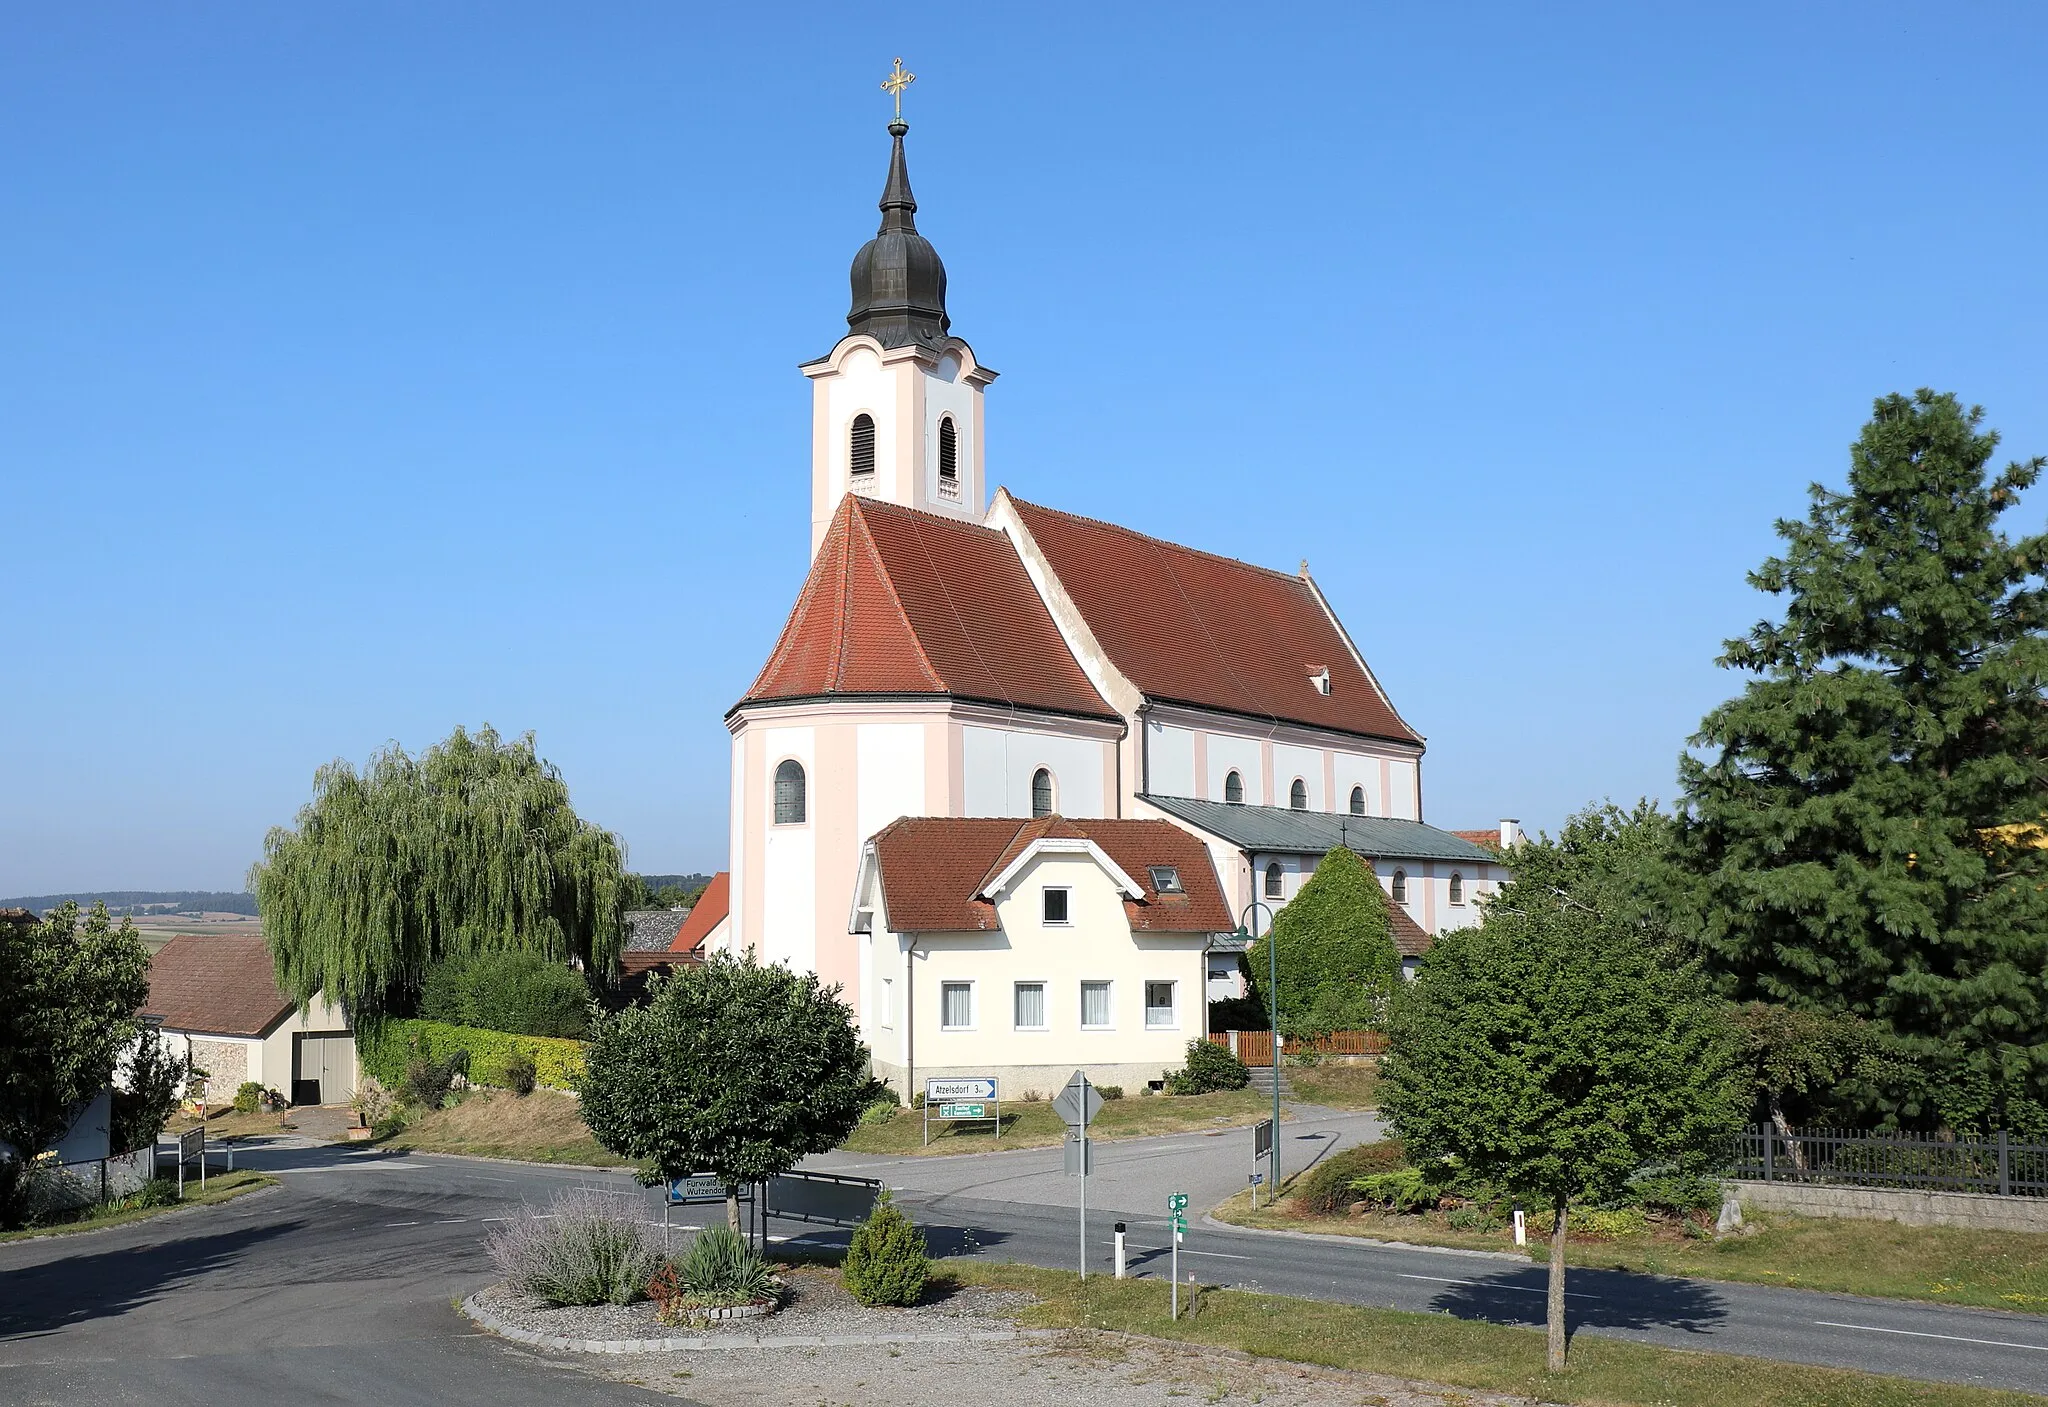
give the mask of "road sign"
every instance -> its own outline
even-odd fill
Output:
[[[944,1119],[982,1119],[987,1117],[987,1106],[982,1103],[946,1103],[939,1106],[937,1117]]]
[[[1250,1175],[1250,1183],[1254,1186],[1264,1185],[1265,1175],[1263,1172],[1255,1172]]]
[[[1254,1161],[1267,1157],[1273,1146],[1274,1125],[1271,1119],[1262,1120],[1254,1126]]]
[[[1077,1070],[1051,1103],[1054,1112],[1070,1127],[1084,1127],[1092,1122],[1102,1107],[1104,1099],[1081,1071]]]
[[[926,1082],[926,1103],[968,1100],[995,1100],[998,1094],[998,1083],[994,1077],[956,1077],[952,1078],[929,1078]]]
[[[1070,1133],[1064,1144],[1064,1172],[1067,1177],[1084,1177],[1084,1155],[1086,1172],[1093,1173],[1094,1145]]]
[[[1175,1214],[1184,1213],[1189,1203],[1188,1194],[1176,1192],[1169,1196],[1169,1210]]]
[[[724,1201],[726,1197],[726,1188],[723,1180],[715,1176],[702,1174],[669,1180],[667,1187],[667,1202],[671,1205],[699,1204]]]

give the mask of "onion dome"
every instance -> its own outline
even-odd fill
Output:
[[[945,309],[946,273],[936,250],[915,228],[916,203],[909,184],[903,139],[908,125],[899,119],[889,125],[894,144],[887,181],[879,205],[883,217],[878,234],[861,248],[850,267],[851,305],[847,318],[850,332],[874,336],[885,347],[938,344],[946,335],[951,323]]]

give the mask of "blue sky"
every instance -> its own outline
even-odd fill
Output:
[[[808,544],[808,385],[796,370],[843,330],[847,261],[873,228],[886,159],[884,71],[902,53],[920,224],[948,263],[954,326],[1003,377],[989,394],[990,477],[1026,497],[1279,568],[1307,559],[1401,709],[1429,738],[1424,806],[1438,824],[1555,823],[1589,799],[1670,794],[1682,740],[1738,681],[1711,662],[1768,605],[1743,583],[1814,478],[1836,483],[1874,396],[1931,384],[1983,404],[2014,455],[2048,451],[2048,153],[2037,104],[2048,17],[2038,6],[1164,6],[355,5],[11,6],[0,12],[0,510],[11,544],[0,592],[0,895],[91,887],[239,887],[267,826],[289,821],[325,760],[430,744],[459,723],[535,732],[586,816],[623,834],[637,869],[669,873],[724,864],[728,709],[761,663],[801,580]]]

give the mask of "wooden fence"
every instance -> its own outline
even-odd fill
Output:
[[[1378,1032],[1347,1031],[1313,1039],[1283,1040],[1282,1055],[1305,1050],[1322,1055],[1378,1055],[1387,1049],[1386,1037]],[[1232,1050],[1240,1060],[1248,1065],[1270,1064],[1273,1056],[1271,1031],[1266,1030],[1212,1032],[1208,1040]]]

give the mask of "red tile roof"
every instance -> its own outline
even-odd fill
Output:
[[[730,902],[729,888],[730,872],[718,872],[708,883],[669,946],[671,952],[696,952],[715,925],[727,918]]]
[[[1142,900],[1125,899],[1125,910],[1133,930],[1206,933],[1230,931],[1234,923],[1205,847],[1192,833],[1162,820],[1075,820],[1055,816],[1027,821],[1002,818],[903,818],[883,829],[874,838],[887,922],[895,932],[984,931],[999,928],[993,903],[976,896],[1035,841],[1048,838],[1090,839],[1145,892]],[[1184,893],[1159,895],[1148,871],[1154,865],[1177,868]]]
[[[253,1037],[263,1035],[295,1007],[276,985],[272,957],[261,935],[178,935],[151,957],[150,991],[141,1013],[170,1030]]]
[[[1391,920],[1392,937],[1398,952],[1405,957],[1418,957],[1427,953],[1433,945],[1433,936],[1413,919],[1402,906],[1389,900],[1387,905]]]
[[[741,703],[832,695],[940,695],[1099,717],[1116,717],[1070,653],[1009,539],[1001,532],[850,494],[842,499],[775,649]]]
[[[1497,826],[1484,829],[1454,830],[1450,833],[1479,846],[1492,849],[1498,849],[1501,841],[1501,828]]]
[[[1101,646],[1118,669],[1150,698],[1384,738],[1421,742],[1360,664],[1314,588],[1303,576],[1284,574],[1145,536],[1119,527],[1012,499],[1018,515]],[[1333,687],[1326,696],[1311,684],[1311,675],[1327,666]]]

